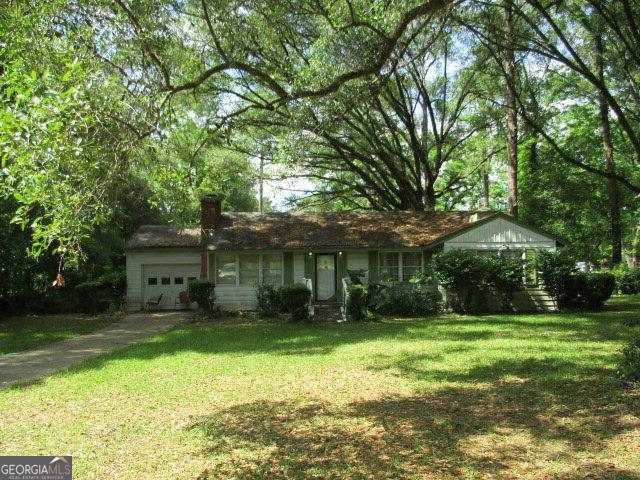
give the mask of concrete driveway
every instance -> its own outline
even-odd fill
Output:
[[[11,385],[28,381],[78,364],[90,358],[104,354],[138,342],[166,331],[187,319],[194,312],[184,311],[149,312],[130,314],[119,321],[93,333],[54,343],[30,350],[0,355],[0,389],[5,388]]]

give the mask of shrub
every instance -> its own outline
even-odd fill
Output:
[[[631,340],[629,344],[622,349],[622,357],[619,364],[618,373],[623,380],[630,383],[635,383],[640,382],[640,335],[635,335]]]
[[[614,290],[616,277],[612,273],[604,272],[581,273],[577,271],[575,260],[565,252],[561,251],[553,252],[540,252],[538,256],[538,267],[542,274],[544,284],[547,291],[554,299],[560,308],[574,307],[581,308],[598,309],[602,307],[605,301],[609,299]]]
[[[630,268],[625,265],[619,265],[611,271],[615,275],[616,281],[616,290],[622,294],[635,294],[640,293],[640,268]]]
[[[432,291],[400,284],[395,284],[391,286],[379,288],[371,300],[373,309],[379,313],[385,315],[400,315],[404,316],[417,315],[428,315],[440,312],[440,294],[436,291]]]
[[[435,256],[434,261],[435,273],[440,282],[453,296],[451,304],[453,309],[460,312],[468,312],[470,309],[470,302],[473,292],[480,287],[480,282],[482,278],[482,266],[479,261],[479,257],[475,252],[466,250],[453,250]]]
[[[578,306],[583,306],[592,309],[601,309],[605,301],[609,299],[613,292],[615,287],[615,277],[612,273],[606,272],[594,272],[592,273],[578,273],[574,275],[574,281],[576,284],[575,291],[579,294],[574,302]]]
[[[113,305],[120,305],[126,290],[126,273],[124,268],[105,273],[95,278],[77,284],[75,288],[75,293],[77,297],[76,301],[81,311],[88,312],[94,312],[104,310]]]
[[[576,264],[575,260],[565,252],[560,251],[542,251],[537,254],[537,265],[538,269],[541,273],[543,282],[546,290],[561,308],[573,306],[578,295],[576,283],[573,276],[577,274]]]
[[[283,285],[278,288],[278,292],[280,300],[281,311],[284,313],[289,313],[293,321],[306,321],[309,317],[309,312],[308,305],[311,297],[311,293],[305,285],[301,284],[294,284],[292,285]]]
[[[275,316],[280,312],[281,306],[280,295],[277,289],[272,285],[265,283],[260,283],[255,286],[256,292],[256,297],[257,301],[256,306],[256,312],[259,318],[270,318]]]
[[[450,292],[450,303],[453,310],[464,313],[487,311],[487,292],[491,292],[499,296],[505,308],[509,305],[514,293],[522,288],[522,265],[518,259],[497,255],[478,256],[475,252],[467,250],[452,250],[434,257],[435,272],[442,285]]]
[[[348,293],[345,306],[346,319],[350,321],[364,321],[369,319],[369,312],[367,306],[368,290],[364,285],[358,284],[347,285]]]
[[[207,280],[197,279],[188,283],[187,288],[187,292],[190,302],[194,302],[197,303],[199,308],[208,314],[213,311],[215,299],[215,285]]]
[[[362,278],[364,278],[366,274],[366,270],[360,269],[356,270],[349,270],[347,271],[349,278],[354,285],[363,285]]]

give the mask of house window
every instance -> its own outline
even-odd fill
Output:
[[[162,285],[170,285],[170,277],[162,277],[161,282]]]
[[[389,278],[394,281],[398,281],[400,277],[400,254],[397,252],[385,252],[380,254],[380,276]]]
[[[155,277],[149,277],[148,280],[148,285],[157,285],[157,278]]]
[[[189,283],[196,280],[196,277],[188,277],[187,279],[187,283]]]
[[[282,273],[283,275],[282,267],[283,263],[281,254],[264,254],[262,257],[262,282],[274,285],[280,285],[282,282]]]
[[[239,283],[242,285],[252,285],[258,282],[259,278],[259,254],[241,254],[239,257]]]
[[[217,267],[216,274],[216,284],[225,284],[236,285],[236,256],[233,254],[218,254],[216,257],[216,263]]]
[[[402,281],[406,282],[410,280],[417,271],[421,271],[422,267],[422,256],[421,252],[380,252],[379,274],[382,279],[389,279],[392,281]]]
[[[402,277],[403,281],[409,281],[413,276],[416,272],[421,270],[421,252],[404,252],[401,254],[402,260]]]
[[[185,282],[184,281],[183,277],[175,277],[174,280],[174,285],[181,285]]]

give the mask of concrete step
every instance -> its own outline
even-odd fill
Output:
[[[333,303],[320,303],[314,304],[314,321],[325,322],[336,322],[342,320],[342,315],[340,307],[340,304],[331,302]]]

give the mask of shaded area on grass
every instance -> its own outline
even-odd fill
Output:
[[[586,372],[585,380],[540,382],[534,373],[531,378],[513,382],[497,380],[488,386],[444,387],[427,393],[354,402],[342,407],[320,402],[300,404],[288,402],[257,401],[232,407],[194,421],[192,428],[201,428],[207,439],[203,454],[210,458],[210,466],[199,478],[447,478],[501,476],[508,478],[530,477],[543,478],[640,478],[636,471],[622,467],[598,455],[612,439],[640,427],[639,421],[625,422],[626,406],[612,402],[600,383],[595,386],[590,375],[597,372]],[[563,466],[552,475],[553,463],[561,460]],[[554,365],[545,365],[541,376],[545,376]],[[513,375],[522,373],[521,368],[514,365]],[[575,366],[565,365],[562,370],[572,370]],[[547,472],[540,477],[540,467]],[[636,445],[636,453],[640,455],[640,446]]]
[[[47,344],[71,338],[92,332],[108,325],[121,318],[121,315],[58,314],[57,314],[55,315],[28,315],[11,317],[0,319],[0,354],[4,354],[31,349]]]

